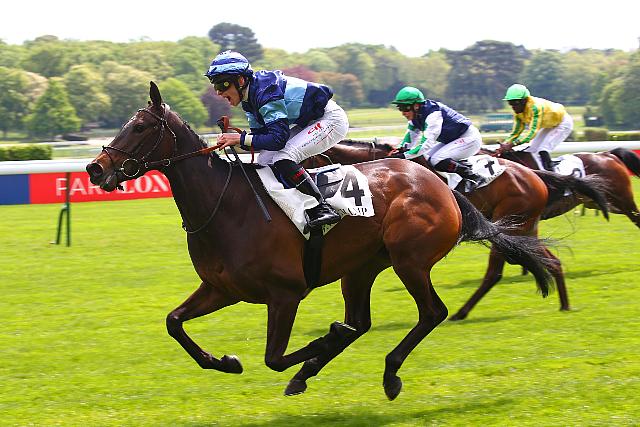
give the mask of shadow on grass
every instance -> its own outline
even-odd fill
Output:
[[[357,412],[333,413],[312,413],[301,415],[284,415],[262,422],[240,423],[236,425],[246,427],[275,426],[311,426],[315,427],[328,425],[335,426],[381,426],[393,424],[406,424],[427,425],[434,422],[455,419],[462,413],[466,414],[473,413],[480,415],[495,411],[497,407],[508,407],[513,403],[513,399],[479,400],[464,405],[454,404],[420,411],[408,412],[399,412],[384,414],[378,413],[385,410],[384,405],[395,405],[391,402],[374,405],[380,411],[374,412],[364,406],[362,410]],[[204,426],[208,424],[192,424],[192,426]],[[393,407],[387,407],[389,411],[393,411]]]
[[[627,273],[631,270],[624,268],[615,268],[617,269],[597,270],[583,270],[568,272],[564,272],[564,276],[567,281],[574,279],[587,278],[591,278],[601,276],[606,276],[621,273]],[[526,284],[530,283],[533,286],[535,286],[534,279],[531,274],[521,275],[523,274],[511,274],[502,278],[495,286],[515,284]],[[477,279],[464,280],[450,286],[452,288],[478,288],[482,280],[482,276]],[[405,289],[403,288],[395,288],[387,291],[392,292]]]

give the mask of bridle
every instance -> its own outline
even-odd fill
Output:
[[[137,111],[148,114],[157,119],[160,125],[160,131],[156,141],[150,151],[145,154],[139,160],[135,157],[144,144],[140,143],[134,151],[130,152],[116,147],[108,146],[102,146],[102,150],[107,154],[113,166],[116,165],[108,151],[111,150],[124,154],[128,157],[123,161],[120,168],[114,168],[116,171],[121,173],[128,178],[133,178],[139,174],[142,168],[147,169],[158,166],[163,167],[167,167],[180,156],[174,156],[174,157],[153,162],[147,162],[147,159],[157,150],[164,136],[165,127],[171,134],[173,139],[174,153],[177,153],[177,140],[175,134],[168,124],[166,118],[167,110],[163,103],[162,108],[162,117],[146,108]],[[159,125],[155,124],[154,129]]]
[[[147,170],[157,167],[168,167],[174,164],[178,161],[204,154],[208,154],[217,148],[214,146],[175,156],[178,150],[176,133],[170,128],[166,119],[167,109],[162,103],[162,116],[150,111],[149,108],[139,109],[138,113],[142,112],[148,114],[157,120],[160,126],[160,130],[157,139],[150,151],[145,154],[138,160],[136,156],[144,144],[141,142],[136,149],[131,152],[115,147],[109,146],[102,146],[102,150],[109,158],[113,166],[115,171],[121,173],[128,178],[134,178],[140,173],[142,169]],[[158,148],[164,137],[165,127],[173,138],[173,157],[155,161],[146,161]],[[195,234],[203,230],[212,220],[218,211],[225,193],[229,185],[233,169],[231,163],[229,163],[229,170],[227,178],[219,198],[212,212],[206,221],[199,227],[189,230],[183,222],[182,227],[187,234]],[[115,168],[115,163],[108,150],[112,150],[128,156],[122,163],[120,168]],[[134,169],[128,171],[127,164],[132,164]],[[158,123],[153,128],[157,129]]]

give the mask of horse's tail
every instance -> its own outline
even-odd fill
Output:
[[[609,214],[606,196],[607,189],[605,181],[600,177],[594,175],[590,175],[583,178],[578,178],[572,175],[563,175],[544,170],[535,170],[534,172],[541,178],[547,187],[549,192],[548,205],[564,198],[568,191],[588,198],[595,202],[602,212],[604,217],[609,221]]]
[[[632,173],[638,177],[640,177],[640,156],[631,150],[619,147],[609,151],[612,154],[622,161],[625,165]]]
[[[546,255],[543,243],[539,238],[528,236],[516,236],[507,234],[516,228],[515,221],[503,220],[495,223],[487,220],[477,208],[462,194],[454,190],[453,192],[462,214],[462,227],[459,242],[469,241],[482,243],[486,245],[487,241],[493,244],[495,248],[509,263],[522,265],[534,275],[538,288],[544,297],[546,297],[552,284],[549,269],[554,266],[554,261]]]

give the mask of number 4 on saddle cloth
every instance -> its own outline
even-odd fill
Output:
[[[315,169],[309,169],[308,172],[314,180],[324,198],[341,216],[358,216],[369,217],[374,216],[372,197],[367,178],[353,166],[335,164]],[[306,219],[304,211],[318,205],[317,200],[313,197],[300,192],[279,180],[274,174],[272,168],[265,167],[256,170],[266,190],[275,202],[292,221],[307,240],[310,234],[306,228]],[[335,224],[323,227],[323,234],[327,233]]]

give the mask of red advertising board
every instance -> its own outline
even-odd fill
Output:
[[[157,171],[152,171],[135,180],[122,183],[124,190],[117,190],[110,193],[104,191],[90,182],[88,173],[82,172],[75,172],[70,174],[70,197],[72,202],[98,201],[105,200],[121,200],[147,198],[171,197],[172,195],[168,180],[163,174]],[[51,173],[47,174],[29,174],[30,203],[64,203],[66,198],[67,181],[65,173]]]

